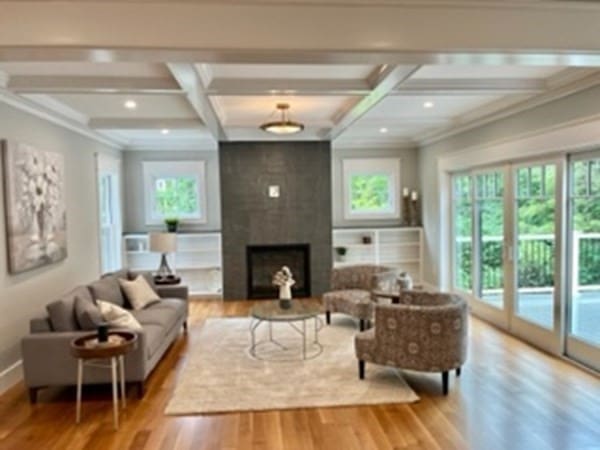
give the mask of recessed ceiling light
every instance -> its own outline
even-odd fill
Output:
[[[383,127],[379,129],[380,133],[387,133],[388,131],[388,129],[384,127]]]
[[[132,110],[137,108],[137,103],[133,100],[126,100],[124,104],[125,108]]]
[[[423,103],[423,107],[426,108],[432,108],[434,107],[434,103],[431,101],[427,101]]]
[[[168,129],[162,129],[161,132],[164,136],[165,135],[169,134],[170,130]]]

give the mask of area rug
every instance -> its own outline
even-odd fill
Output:
[[[354,335],[357,329],[352,321],[347,323],[336,321],[336,325],[324,326],[320,332],[319,339],[323,347],[322,353],[313,359],[305,360],[268,361],[255,359],[249,354],[250,340],[250,318],[219,318],[208,319],[190,344],[187,363],[180,374],[174,393],[164,412],[169,415],[182,415],[264,410],[416,402],[419,398],[403,379],[396,369],[367,364],[366,377],[363,381],[358,378],[357,360],[354,354]],[[288,349],[290,358],[301,358],[300,335],[286,323],[274,324],[273,336]],[[266,343],[259,354],[263,357],[276,356],[281,349],[274,344]],[[268,324],[261,324],[257,331],[261,339],[268,337]]]

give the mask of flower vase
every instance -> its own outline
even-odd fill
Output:
[[[279,303],[281,308],[284,309],[289,309],[291,306],[291,297],[292,299],[291,291],[291,287],[288,283],[283,285],[279,286]]]

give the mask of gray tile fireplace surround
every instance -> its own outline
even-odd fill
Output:
[[[220,170],[222,213],[223,263],[224,300],[245,299],[248,293],[247,254],[247,245],[306,244],[310,245],[310,291],[312,296],[318,296],[328,289],[332,261],[331,238],[332,222],[331,199],[331,151],[329,142],[236,142],[220,144]],[[279,197],[269,197],[269,186],[279,186]]]

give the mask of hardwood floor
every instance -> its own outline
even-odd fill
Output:
[[[110,387],[84,388],[82,423],[75,426],[75,389],[49,389],[41,391],[38,404],[30,406],[25,388],[20,384],[0,397],[0,449],[273,449],[454,449],[600,449],[600,379],[558,359],[546,355],[476,319],[471,320],[470,355],[459,379],[451,375],[449,396],[443,397],[440,392],[440,376],[406,372],[405,378],[422,399],[416,404],[331,408],[323,408],[202,416],[170,417],[162,414],[186,357],[186,347],[194,345],[201,324],[206,317],[246,315],[251,302],[221,302],[193,301],[191,305],[189,335],[180,337],[149,379],[145,397],[138,401],[134,389],[130,389],[127,408],[122,414],[120,430],[113,432]]]

